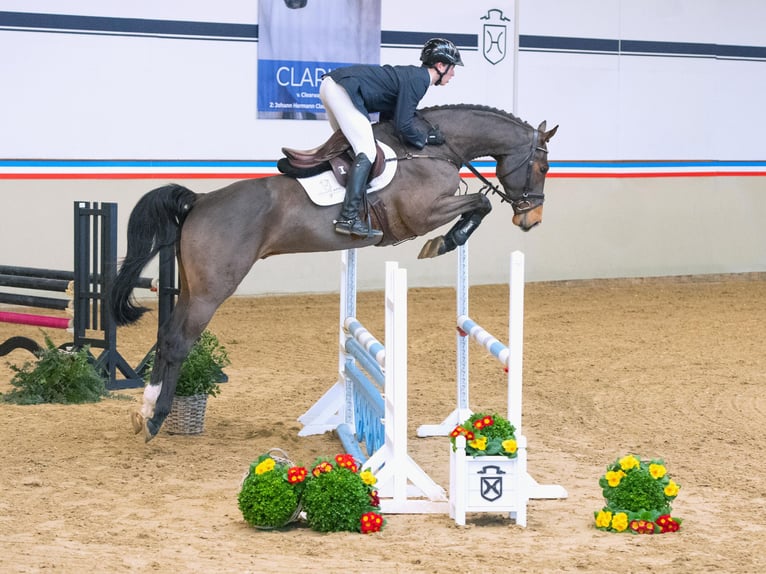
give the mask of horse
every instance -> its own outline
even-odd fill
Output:
[[[340,207],[314,205],[296,178],[282,175],[238,181],[210,193],[198,194],[179,184],[166,184],[143,195],[130,214],[127,232],[127,249],[108,298],[108,306],[118,326],[136,322],[147,309],[138,305],[132,295],[142,271],[164,246],[175,245],[180,281],[177,302],[170,317],[158,329],[155,360],[140,410],[131,414],[133,429],[148,441],[155,437],[170,411],[181,364],[221,304],[229,298],[257,260],[280,254],[335,251],[374,245],[383,246],[418,237],[459,218],[448,232],[425,243],[418,258],[438,257],[464,243],[491,209],[488,192],[496,193],[513,208],[512,222],[525,232],[542,222],[545,177],[548,170],[547,144],[559,127],[546,131],[545,120],[536,129],[510,113],[491,107],[464,104],[423,108],[418,113],[421,120],[442,130],[446,143],[418,150],[401,142],[389,121],[374,124],[375,137],[397,153],[396,175],[388,186],[370,194],[371,211],[377,213],[376,224],[384,230],[382,238],[361,238],[336,234],[332,224]],[[469,160],[490,155],[496,160],[496,175],[502,189],[488,182],[472,165]],[[474,193],[460,193],[460,168],[465,164],[489,187]]]

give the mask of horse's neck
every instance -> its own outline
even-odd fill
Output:
[[[463,110],[447,110],[436,112],[428,116],[428,122],[439,126],[450,145],[463,154],[466,161],[481,156],[495,156],[507,154],[519,146],[528,144],[531,127],[518,120],[494,112],[467,109]]]

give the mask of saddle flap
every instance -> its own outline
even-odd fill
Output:
[[[329,159],[330,166],[338,182],[344,187],[346,186],[347,176],[353,161],[350,150],[349,153],[345,153],[336,157]],[[368,177],[368,182],[378,176],[384,171],[386,162],[385,153],[376,140],[376,158],[371,167],[370,173]]]
[[[342,155],[351,147],[345,136],[340,130],[336,130],[327,141],[317,147],[310,150],[299,150],[283,147],[282,151],[294,167],[301,168],[306,168],[315,166]]]

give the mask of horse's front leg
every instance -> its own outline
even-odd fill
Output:
[[[480,199],[480,204],[476,207],[463,213],[460,218],[445,235],[433,238],[425,243],[418,256],[419,259],[436,257],[445,253],[449,252],[466,243],[471,234],[476,230],[483,219],[492,209],[491,203],[485,195],[481,194],[477,194]]]

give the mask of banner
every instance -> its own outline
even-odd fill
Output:
[[[326,119],[326,114],[319,98],[319,85],[324,74],[338,67],[359,63],[380,65],[381,21],[381,0],[260,0],[258,19],[258,60],[257,117],[269,119]]]

